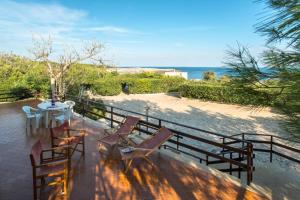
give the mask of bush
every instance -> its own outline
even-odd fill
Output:
[[[238,88],[233,87],[228,85],[219,85],[221,84],[215,85],[208,84],[189,82],[191,83],[184,84],[180,86],[179,90],[181,94],[181,96],[186,97],[200,99],[208,101],[214,101],[228,103],[246,104],[255,105],[269,105],[272,103],[270,102],[265,100],[265,97],[266,93],[262,91],[254,91],[251,93],[244,91],[244,89]]]
[[[106,96],[111,96],[120,94],[122,90],[120,82],[116,79],[112,79],[112,78],[110,79],[103,79],[96,81],[92,84],[92,88],[93,92],[94,92],[99,95]]]
[[[123,84],[127,83],[129,87],[129,93],[133,94],[150,93],[160,93],[167,92],[178,91],[179,86],[185,81],[183,78],[179,77],[162,77],[160,78],[128,78],[124,79],[124,78],[120,80],[121,84]]]
[[[231,80],[229,76],[225,75],[224,75],[220,77],[219,80],[221,83],[229,83]]]
[[[208,81],[215,81],[216,80],[216,76],[214,72],[208,71],[204,72],[203,73],[203,80]]]

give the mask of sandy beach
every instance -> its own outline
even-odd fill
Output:
[[[96,97],[102,99],[105,103],[112,104],[115,106],[142,113],[146,113],[146,106],[150,106],[149,115],[176,122],[178,122],[203,129],[227,135],[232,135],[245,132],[280,135],[285,137],[287,133],[280,126],[281,121],[284,116],[276,112],[270,108],[255,108],[248,106],[233,105],[210,102],[206,102],[194,99],[180,98],[171,95],[163,94],[132,94],[128,95],[123,94],[116,96]]]

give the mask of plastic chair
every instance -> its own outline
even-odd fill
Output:
[[[63,124],[66,120],[70,125],[71,121],[71,116],[69,108],[67,108],[62,111],[57,111],[52,113],[51,118],[51,125],[53,125],[52,121],[53,122],[56,122],[57,125],[59,125]]]
[[[73,101],[65,101],[64,103],[68,105],[69,107],[68,113],[69,112],[70,112],[69,115],[71,117],[73,117],[73,113],[74,113],[73,109],[75,105],[75,102]]]
[[[26,131],[27,133],[28,121],[31,126],[31,120],[34,119],[35,119],[35,129],[39,128],[40,120],[42,116],[42,113],[37,109],[33,108],[29,106],[23,106],[22,109],[23,111],[26,115]]]

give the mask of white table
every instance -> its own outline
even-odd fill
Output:
[[[49,112],[54,111],[60,111],[65,109],[69,107],[70,106],[66,104],[61,102],[55,102],[55,104],[56,105],[52,106],[51,102],[46,101],[41,103],[36,106],[44,112],[45,122],[45,128],[48,128]]]

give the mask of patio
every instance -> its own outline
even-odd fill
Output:
[[[79,153],[72,158],[72,169],[69,185],[69,199],[173,199],[266,199],[267,197],[239,186],[229,179],[220,178],[209,171],[189,165],[174,159],[158,151],[151,158],[155,165],[155,168],[143,161],[134,162],[133,166],[126,175],[123,171],[123,167],[119,162],[108,160],[98,152],[97,140],[103,132],[103,128],[100,124],[92,123],[78,118],[72,121],[71,127],[86,129],[88,134],[86,138],[86,156],[81,158]],[[38,132],[34,134],[26,134],[24,117],[21,108],[24,105],[29,105],[36,106],[39,101],[32,100],[15,103],[0,104],[0,174],[1,179],[0,184],[0,199],[33,199],[32,184],[32,171],[29,156],[31,145],[40,137],[44,144],[49,144],[49,130],[40,128]],[[41,194],[41,199],[67,199],[67,197],[58,195],[57,189],[46,189]]]

